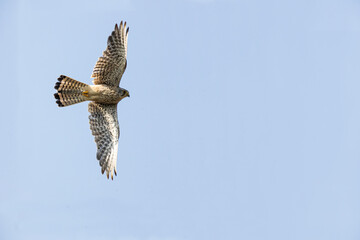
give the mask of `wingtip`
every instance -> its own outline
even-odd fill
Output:
[[[108,45],[111,41],[112,43],[112,36],[111,34],[108,38],[107,43],[108,41]]]

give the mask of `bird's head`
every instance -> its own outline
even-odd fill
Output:
[[[121,88],[119,88],[119,94],[121,98],[130,97],[129,91],[125,89]]]

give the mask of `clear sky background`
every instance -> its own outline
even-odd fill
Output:
[[[165,240],[205,240],[234,239],[259,240],[270,239],[279,240],[360,239],[360,2],[355,0],[302,0],[297,1],[275,0],[251,0],[115,1],[21,1],[0,1],[1,100],[0,137],[1,154],[0,195],[0,239],[74,239]],[[86,103],[58,109],[53,96],[56,79],[61,73],[89,84],[92,69],[106,47],[106,41],[115,24],[125,19],[130,27],[128,46],[128,66],[120,85],[132,94],[117,105],[121,132],[117,167],[118,175],[112,182],[102,175],[95,155],[96,147],[89,128]]]

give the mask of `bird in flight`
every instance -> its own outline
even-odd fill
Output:
[[[126,28],[126,23],[121,22],[119,26],[116,24],[114,30],[108,38],[107,43],[107,47],[103,54],[98,60],[93,70],[92,76],[94,85],[89,85],[75,80],[67,76],[61,75],[55,85],[56,92],[54,96],[59,107],[63,107],[86,101],[90,101],[88,106],[90,127],[92,134],[95,138],[97,149],[96,157],[101,167],[102,174],[106,171],[107,179],[110,175],[113,180],[113,174],[117,175],[116,166],[118,151],[118,142],[120,133],[117,112],[117,103],[126,97],[130,97],[129,91],[123,88],[119,87],[120,81],[127,65],[127,43],[129,28]]]

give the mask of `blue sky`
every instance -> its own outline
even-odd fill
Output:
[[[253,240],[274,239],[278,240],[359,239],[360,233],[360,2],[355,0],[253,1],[186,0],[180,1],[22,1],[0,1],[1,70],[2,74],[0,139],[2,171],[0,175],[0,239],[86,239],[155,240],[242,239]],[[87,103],[59,109],[55,103],[53,87],[59,74],[63,74],[86,83],[91,83],[90,75],[97,59],[105,48],[108,35],[121,20],[126,20],[130,28],[128,44],[128,65],[120,86],[130,90],[131,97],[119,102],[118,111],[121,132],[117,167],[119,175],[111,182],[102,175],[95,156],[96,145],[89,129]]]

